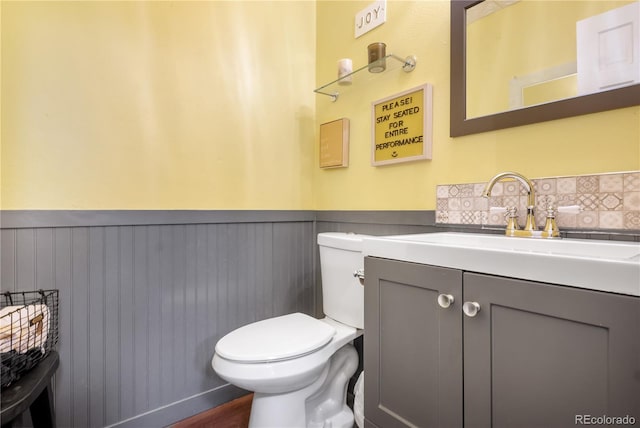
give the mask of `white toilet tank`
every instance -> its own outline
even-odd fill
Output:
[[[323,306],[325,315],[341,323],[360,329],[364,329],[364,287],[354,275],[355,271],[364,267],[364,258],[362,252],[362,240],[365,235],[346,233],[329,232],[318,234],[318,241],[320,257],[322,284]]]

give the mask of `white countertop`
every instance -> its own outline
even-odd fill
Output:
[[[366,237],[363,242],[364,255],[459,269],[467,271],[503,276],[635,296],[640,296],[640,243],[597,240],[524,238],[470,233],[432,233],[425,234]]]

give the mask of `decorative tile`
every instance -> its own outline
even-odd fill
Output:
[[[534,180],[534,184],[536,195],[548,195],[556,193],[556,179],[548,179]]]
[[[574,193],[569,193],[567,194],[560,194],[556,195],[556,207],[563,206],[577,205],[576,204],[576,194]]]
[[[486,186],[486,184],[484,183],[477,183],[473,185],[473,196],[476,197],[481,197],[483,196],[483,192]]]
[[[448,209],[448,199],[446,198],[438,198],[437,201],[437,211],[447,211]]]
[[[503,185],[503,194],[506,195],[519,195],[520,191],[520,186],[519,182],[515,181],[510,181],[512,182],[504,182]]]
[[[473,198],[474,204],[474,209],[476,210],[485,211],[489,209],[489,199],[484,197],[475,197]]]
[[[458,185],[459,189],[459,197],[472,197],[474,193],[474,185],[472,184],[461,184],[463,185]]]
[[[482,225],[487,224],[488,220],[488,212],[484,210],[475,210],[474,213],[476,218],[475,219],[475,224],[479,224]]]
[[[577,194],[577,203],[586,211],[597,211],[599,207],[599,200],[598,195],[594,194]]]
[[[556,182],[556,188],[558,194],[575,194],[577,185],[577,177],[564,177],[562,178],[558,178]]]
[[[437,198],[447,198],[449,195],[449,186],[445,185],[440,185],[436,186],[436,194]]]
[[[547,207],[550,203],[555,207],[562,206],[579,205],[583,211],[578,214],[566,213],[556,213],[556,221],[560,228],[578,228],[592,230],[600,228],[609,229],[640,229],[640,171],[568,177],[533,179],[536,194],[535,221],[540,228],[546,222]],[[489,198],[481,197],[487,183],[476,183],[441,185],[436,186],[437,201],[436,222],[454,224],[476,224],[502,226],[506,225],[505,212],[490,211],[491,207],[516,206],[519,225],[524,225],[526,216],[527,194],[524,186],[518,181],[505,181],[496,183]]]
[[[625,211],[640,211],[640,192],[625,192],[624,195],[623,206]]]
[[[505,196],[503,197],[503,201],[504,207],[520,207],[520,196],[514,195],[510,196]]]
[[[463,211],[467,211],[474,210],[474,198],[470,197],[465,197],[467,198],[461,198],[461,208]]]
[[[582,228],[587,228],[589,229],[598,228],[598,211],[585,211],[577,215],[577,227]]]
[[[555,194],[548,194],[546,195],[541,195],[536,198],[536,211],[541,212],[546,213],[548,206],[557,207],[557,198]]]
[[[460,200],[461,202],[460,198],[449,198],[448,201],[448,210],[451,211],[458,211],[461,209]]]
[[[640,211],[628,211],[624,212],[624,227],[627,229],[640,229]]]
[[[461,214],[461,223],[464,224],[474,224],[474,215],[473,211],[462,211]]]
[[[559,228],[562,230],[562,228],[577,228],[577,214],[560,213],[556,213],[556,222]]]
[[[490,211],[488,215],[487,223],[491,225],[504,225],[506,226],[505,214],[504,212],[500,212]]]
[[[498,196],[502,196],[503,194],[503,184],[502,182],[498,182],[497,184],[496,182],[492,189],[491,194],[492,197]]]
[[[599,192],[623,192],[623,178],[622,174],[608,174],[606,175],[601,175],[599,178]]]
[[[624,227],[624,222],[623,213],[620,211],[602,211],[599,215],[599,227],[607,229],[620,229]]]
[[[593,193],[597,193],[599,189],[599,181],[597,176],[578,176],[577,179],[577,193],[582,194],[586,193],[589,194]]]
[[[636,172],[630,173],[623,174],[623,192],[633,192],[640,191],[640,172]]]
[[[461,216],[460,211],[449,211],[448,216],[449,214],[448,222],[452,224],[461,224]]]
[[[621,211],[623,208],[623,198],[622,193],[600,193],[600,209],[606,211]]]
[[[497,197],[495,196],[490,196],[492,197],[488,198],[488,202],[489,208],[492,207],[504,207],[503,199],[502,196]]]

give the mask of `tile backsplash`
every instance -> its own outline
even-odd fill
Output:
[[[551,203],[556,207],[578,205],[581,211],[576,214],[557,212],[556,219],[559,228],[569,228],[595,230],[602,229],[640,230],[640,171],[531,179],[534,184],[536,203],[535,215],[537,226],[542,227],[545,222],[547,204]],[[460,184],[437,185],[436,224],[488,225],[500,226],[506,224],[505,213],[490,211],[489,207],[517,207],[519,224],[523,226],[526,215],[526,189],[517,181],[504,180],[495,184],[490,199],[480,196],[487,182]]]

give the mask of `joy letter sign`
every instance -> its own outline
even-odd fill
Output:
[[[378,0],[357,13],[355,17],[355,39],[380,25],[386,22],[386,0]]]

